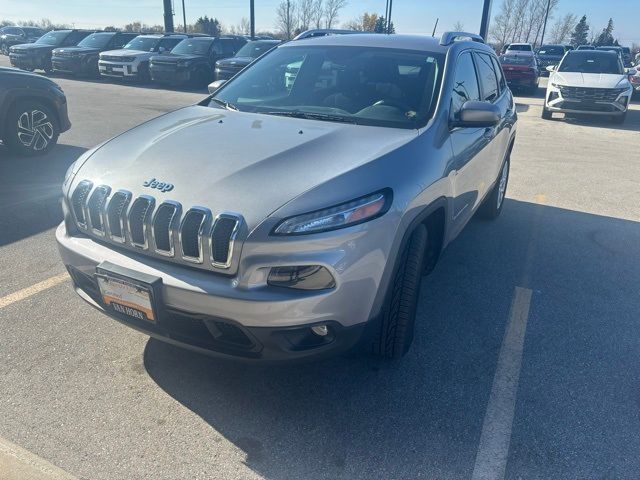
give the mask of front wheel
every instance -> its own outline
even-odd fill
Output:
[[[510,166],[510,153],[506,159],[503,165],[498,178],[491,192],[489,193],[480,207],[478,212],[480,217],[490,220],[497,218],[500,214],[502,210],[506,193],[508,182]]]
[[[617,115],[612,117],[612,122],[615,124],[622,124],[625,122],[627,114],[626,110],[622,115]]]
[[[9,48],[7,44],[3,43],[0,49],[3,55],[9,56]]]
[[[541,116],[542,119],[548,120],[552,119],[552,112],[545,107],[543,105],[543,108]]]
[[[29,101],[16,104],[11,110],[7,119],[6,137],[5,141],[10,150],[18,154],[26,156],[33,156],[45,154],[55,146],[60,132],[57,120],[53,111],[47,106],[38,102]]]
[[[426,227],[421,224],[413,231],[409,240],[400,255],[399,265],[388,291],[385,305],[377,329],[372,348],[374,354],[380,357],[388,359],[398,359],[406,354],[413,340],[417,305],[424,265],[428,236]]]

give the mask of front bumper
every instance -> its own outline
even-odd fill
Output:
[[[215,67],[215,80],[228,80],[237,74],[242,68],[235,69],[223,67]]]
[[[26,70],[43,69],[46,67],[45,62],[39,61],[38,56],[13,53],[9,53],[9,57],[11,65],[17,68]]]
[[[100,60],[98,65],[100,74],[102,76],[121,78],[127,77],[136,78],[138,77],[138,64],[130,62],[125,63],[121,63],[110,61]]]
[[[631,98],[631,94],[626,92],[621,93],[615,101],[598,101],[582,100],[563,97],[559,90],[548,90],[545,97],[545,106],[549,111],[559,113],[579,114],[600,115],[607,115],[609,116],[622,115],[627,111]]]
[[[150,75],[152,80],[157,82],[176,85],[188,83],[191,78],[189,69],[180,67],[151,65],[150,68]]]
[[[65,73],[80,74],[85,72],[85,64],[81,57],[64,57],[52,56],[52,66],[54,71],[64,72]]]
[[[61,257],[72,277],[76,292],[89,303],[121,322],[167,342],[214,356],[252,360],[275,360],[316,359],[338,354],[354,347],[362,336],[372,311],[372,307],[377,291],[377,283],[374,278],[360,281],[340,281],[335,289],[328,290],[306,291],[266,286],[259,288],[241,288],[237,276],[231,277],[172,264],[162,260],[117,250],[86,237],[68,235],[64,223],[55,231]],[[107,312],[99,294],[95,278],[96,267],[106,261],[130,271],[150,275],[162,280],[160,305],[155,306],[161,314],[157,324],[121,317],[111,310]],[[328,325],[330,333],[326,338],[312,334],[311,327],[320,324]],[[231,341],[220,341],[216,335],[217,330],[231,331]],[[368,269],[362,260],[359,265],[353,265],[359,276]],[[293,251],[288,258],[295,258],[297,252]],[[345,263],[344,259],[335,258],[337,263]]]

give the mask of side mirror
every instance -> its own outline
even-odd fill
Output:
[[[473,128],[486,128],[494,126],[499,123],[501,118],[499,108],[495,105],[487,102],[477,101],[468,101],[464,103],[460,112],[458,120],[453,125],[454,127]]]
[[[546,71],[550,72],[554,72],[557,68],[557,66],[553,65],[551,65],[546,67]]]
[[[227,80],[221,79],[222,80],[217,80],[208,85],[208,92],[212,94],[228,81]]]
[[[162,54],[166,52],[166,48],[164,46],[160,46],[158,50],[159,53]]]
[[[626,74],[629,76],[635,76],[638,72],[638,70],[636,68],[632,67],[626,69]]]

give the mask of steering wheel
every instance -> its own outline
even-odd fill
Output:
[[[394,107],[400,110],[405,113],[410,111],[413,110],[412,108],[407,105],[395,100],[387,99],[381,99],[373,104],[373,106],[385,105],[388,106]]]

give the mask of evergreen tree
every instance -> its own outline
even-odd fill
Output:
[[[571,36],[571,44],[575,47],[587,44],[588,40],[589,26],[586,21],[587,17],[584,14],[575,28]]]
[[[611,18],[610,18],[607,25],[600,34],[596,40],[594,44],[597,46],[608,46],[613,45],[614,39],[612,34],[613,30],[613,22]]]
[[[375,34],[376,33],[387,33],[386,30],[386,25],[387,21],[386,20],[383,16],[380,16],[376,19],[374,29]],[[395,30],[393,22],[390,23],[390,28],[388,33],[395,33]]]

